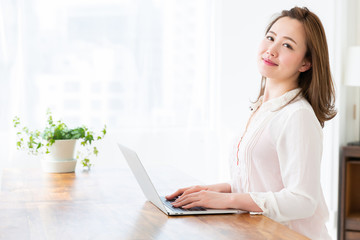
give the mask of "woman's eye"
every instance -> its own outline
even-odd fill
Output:
[[[266,40],[267,39],[271,41],[273,41],[274,40],[272,36],[266,36]]]
[[[285,43],[282,45],[290,49],[293,49],[292,46],[286,43]]]

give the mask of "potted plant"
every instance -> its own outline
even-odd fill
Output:
[[[20,118],[16,116],[13,120],[14,126],[17,131],[17,149],[27,150],[29,154],[38,155],[46,155],[47,157],[43,159],[43,169],[47,172],[74,172],[77,160],[81,160],[83,167],[89,170],[92,165],[91,158],[98,155],[98,149],[94,146],[94,142],[103,139],[106,134],[106,124],[99,134],[96,134],[85,126],[69,129],[65,123],[60,120],[54,121],[50,109],[47,112],[47,123],[43,131],[36,130],[32,131],[27,127],[21,125]],[[82,149],[78,150],[75,157],[75,145],[78,140],[80,141]]]

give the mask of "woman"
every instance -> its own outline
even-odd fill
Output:
[[[231,161],[232,182],[203,186],[196,186],[180,189],[166,198],[170,200],[179,196],[173,204],[175,207],[190,208],[198,206],[222,209],[228,208],[239,209],[265,215],[312,239],[330,239],[325,225],[328,215],[327,207],[324,199],[320,182],[320,164],[322,156],[322,129],[324,122],[333,118],[336,114],[334,107],[334,89],[330,72],[327,44],[323,27],[318,17],[306,8],[295,7],[288,11],[284,11],[268,25],[265,36],[260,45],[258,53],[258,68],[263,77],[261,83],[261,89],[257,100],[251,108],[252,114],[242,135],[235,145]]]

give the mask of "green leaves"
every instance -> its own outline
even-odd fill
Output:
[[[16,143],[17,149],[26,149],[32,154],[36,155],[40,153],[44,153],[46,154],[50,153],[50,148],[56,140],[77,139],[81,139],[81,146],[85,149],[77,155],[77,159],[82,159],[81,162],[84,167],[88,167],[90,169],[92,165],[90,162],[90,157],[93,155],[97,156],[99,152],[96,146],[90,147],[93,143],[95,141],[103,139],[106,134],[106,124],[100,132],[102,134],[97,135],[93,132],[89,130],[86,126],[78,127],[73,129],[69,129],[66,124],[61,121],[54,122],[50,108],[47,111],[47,124],[42,132],[37,130],[31,131],[26,127],[21,127],[20,117],[15,116],[13,120],[14,127],[18,130],[16,134],[17,136],[17,141]]]
[[[90,163],[90,159],[86,158],[84,158],[81,163],[82,163],[83,167],[88,167],[90,170],[90,167],[93,165]]]
[[[78,139],[82,139],[86,138],[86,134],[90,135],[93,133],[87,132],[86,133],[87,129],[85,126],[72,129],[69,129],[66,124],[59,120],[57,123],[54,123],[50,110],[47,111],[48,117],[48,124],[42,134],[43,139],[47,140],[48,141],[57,140]]]
[[[15,116],[13,120],[14,126],[16,129],[17,127],[20,123],[20,121],[19,117]]]
[[[93,148],[93,153],[97,156],[99,151],[98,151],[96,147]]]
[[[80,127],[78,128],[77,128],[70,130],[68,134],[69,134],[70,139],[77,139],[84,138],[85,136],[85,128],[81,127]]]

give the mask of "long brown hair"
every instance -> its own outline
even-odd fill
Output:
[[[283,10],[280,15],[273,20],[268,26],[266,30],[266,35],[275,22],[281,18],[286,17],[298,20],[303,24],[305,30],[307,47],[307,51],[305,55],[306,59],[311,62],[312,67],[308,70],[304,72],[301,72],[298,78],[298,85],[301,89],[298,95],[293,98],[288,104],[294,100],[300,93],[310,103],[321,126],[324,127],[324,122],[333,118],[337,112],[335,108],[335,92],[330,69],[328,49],[325,32],[322,24],[319,18],[307,8],[295,7],[289,10]],[[266,82],[266,77],[262,77],[261,83],[261,87],[258,98],[259,99],[264,93]]]

